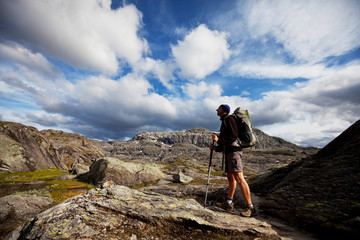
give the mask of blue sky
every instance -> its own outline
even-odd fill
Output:
[[[360,118],[360,2],[356,0],[261,1],[173,0],[121,1],[95,0],[47,0],[41,1],[5,0],[0,2],[0,120],[17,122],[43,129],[57,129],[78,133],[90,138],[105,140],[126,140],[143,131],[176,131],[199,127],[215,130],[219,128],[220,123],[215,110],[222,103],[228,103],[233,110],[238,106],[249,109],[253,125],[270,135],[280,137],[299,145],[322,147]]]

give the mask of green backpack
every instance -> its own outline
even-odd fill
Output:
[[[253,130],[249,115],[248,110],[238,107],[234,112],[232,115],[235,117],[237,123],[238,131],[238,139],[242,148],[246,148],[254,146],[256,142],[256,136]]]

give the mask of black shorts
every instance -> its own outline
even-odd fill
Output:
[[[225,156],[225,171],[226,173],[243,172],[243,167],[242,158],[243,152],[241,151],[234,151],[236,152],[226,153]]]

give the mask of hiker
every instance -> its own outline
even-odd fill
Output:
[[[228,185],[229,183],[227,200],[223,203],[217,205],[222,208],[229,211],[234,211],[233,197],[236,189],[236,183],[238,183],[240,187],[241,191],[246,202],[247,206],[246,210],[241,212],[240,215],[246,217],[250,217],[255,215],[256,213],[254,206],[253,206],[250,194],[250,189],[244,177],[243,173],[242,154],[243,156],[242,148],[239,144],[237,140],[238,136],[237,125],[234,116],[230,115],[229,116],[230,108],[227,104],[221,104],[217,110],[217,114],[222,122],[219,136],[215,134],[212,134],[212,140],[217,142],[217,146],[211,144],[209,147],[217,152],[223,152],[225,155],[225,172],[227,173]]]

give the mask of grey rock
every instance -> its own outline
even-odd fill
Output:
[[[180,171],[179,172],[179,173],[173,175],[173,178],[176,183],[189,183],[194,180],[192,179],[194,178],[185,175]]]
[[[53,204],[53,200],[51,198],[38,196],[34,195],[24,194],[13,194],[0,198],[0,232],[8,232],[32,217],[48,208]]]
[[[353,220],[359,217],[360,181],[360,120],[359,120],[322,149],[315,155],[290,164],[286,166],[267,173],[258,177],[250,184],[253,191],[263,195],[266,199],[261,204],[261,208],[264,213],[270,214],[316,234],[323,239],[338,239],[342,238],[351,239],[360,239],[360,233],[359,222]]]
[[[83,174],[89,171],[90,168],[89,165],[83,164],[75,164],[72,168],[71,173],[74,174]]]
[[[43,169],[56,168],[66,170],[70,170],[79,164],[90,165],[93,160],[106,155],[105,149],[107,144],[101,144],[97,141],[90,140],[78,134],[66,133],[62,131],[50,130],[45,130],[39,131],[34,127],[12,122],[6,122],[0,121],[0,172],[24,172],[33,171],[39,169]]]
[[[159,194],[133,190],[123,186],[116,186],[106,189],[94,189],[80,196],[75,197],[36,216],[33,220],[29,221],[8,236],[8,239],[15,239],[19,238],[26,239],[109,239],[113,238],[128,239],[135,236],[139,239],[216,239],[220,236],[227,239],[281,239],[279,235],[266,223],[253,218],[247,218],[220,212],[215,212],[204,207],[192,199],[185,199],[181,200]]]
[[[158,168],[156,164],[147,163],[143,163],[129,162],[123,161],[117,158],[109,157],[97,159],[90,167],[90,171],[86,173],[78,176],[78,178],[85,181],[90,182],[96,185],[101,182],[108,181],[112,181],[116,184],[128,186],[133,186],[154,181],[164,178],[165,174]]]

